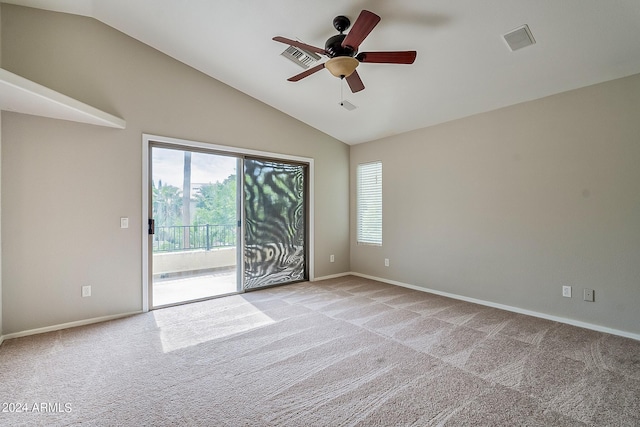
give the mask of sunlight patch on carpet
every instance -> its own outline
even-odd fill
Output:
[[[153,313],[161,340],[163,352],[166,353],[198,345],[203,343],[241,333],[275,323],[273,319],[258,308],[242,299],[233,298],[227,299],[228,304],[212,307],[210,303],[203,312],[203,316],[192,315],[183,317],[179,315],[179,311],[158,310]]]

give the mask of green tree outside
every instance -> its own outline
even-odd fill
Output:
[[[237,216],[236,207],[236,175],[231,175],[221,183],[220,182],[205,184],[200,187],[195,195],[196,209],[194,225],[226,225],[235,224]]]
[[[170,226],[181,225],[180,221],[181,219],[183,202],[181,190],[175,186],[163,184],[160,179],[156,188],[155,182],[152,182],[153,202],[153,216],[157,226]]]

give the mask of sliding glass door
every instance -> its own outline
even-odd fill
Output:
[[[308,278],[306,244],[307,237],[306,216],[307,165],[286,163],[270,160],[245,158],[244,167],[244,211],[245,215],[244,280],[244,289],[250,289],[305,280]]]
[[[149,307],[154,308],[198,300],[276,285],[308,280],[308,165],[272,159],[256,158],[230,152],[222,153],[201,148],[151,142],[149,146],[149,227],[149,279]]]

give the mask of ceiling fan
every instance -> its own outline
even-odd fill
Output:
[[[353,93],[362,91],[365,87],[356,69],[360,63],[412,64],[415,60],[417,52],[413,51],[358,52],[359,46],[381,20],[379,16],[367,10],[362,10],[348,34],[343,33],[351,25],[350,20],[345,16],[337,16],[333,21],[333,25],[340,34],[331,37],[326,41],[324,49],[279,36],[273,38],[273,40],[308,51],[317,53],[330,57],[326,62],[315,66],[301,73],[289,78],[288,81],[296,82],[324,68],[328,69],[332,75],[346,80]]]

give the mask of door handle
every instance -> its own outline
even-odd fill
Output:
[[[153,235],[155,234],[155,220],[153,219],[149,219],[148,222],[148,234]]]

